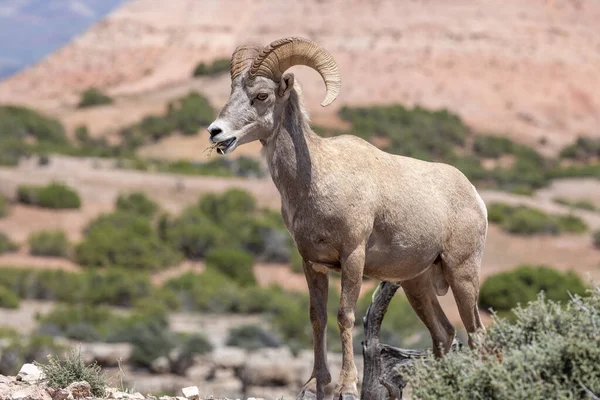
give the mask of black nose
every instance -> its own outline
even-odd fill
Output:
[[[210,126],[208,129],[210,136],[213,137],[221,133],[222,133],[222,131],[219,127],[215,126]]]

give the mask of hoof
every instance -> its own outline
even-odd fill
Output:
[[[296,396],[296,400],[317,400],[317,395],[314,393],[310,391],[303,391]]]

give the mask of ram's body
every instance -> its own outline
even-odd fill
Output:
[[[347,135],[323,139],[311,131],[292,74],[284,73],[293,63],[313,66],[321,73],[329,90],[324,105],[334,100],[339,88],[339,74],[331,56],[310,41],[294,38],[274,42],[261,51],[250,47],[237,48],[232,60],[232,95],[209,130],[222,155],[232,151],[239,145],[254,140],[261,140],[272,178],[281,195],[283,218],[302,256],[311,299],[310,314],[314,334],[315,366],[311,377],[298,398],[323,398],[323,386],[331,380],[327,366],[325,339],[328,269],[339,270],[342,276],[342,290],[338,315],[343,351],[343,363],[335,394],[345,399],[357,398],[356,368],[353,361],[352,332],[354,324],[354,309],[360,290],[363,274],[383,280],[401,283],[411,305],[430,331],[436,355],[441,355],[450,348],[455,332],[440,306],[437,297],[452,288],[464,324],[470,335],[483,328],[477,308],[479,288],[479,271],[487,229],[487,215],[485,205],[467,178],[452,166],[388,154],[359,138]]]

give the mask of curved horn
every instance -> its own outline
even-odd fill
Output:
[[[251,65],[255,58],[259,55],[260,49],[255,46],[251,46],[245,45],[243,46],[238,46],[232,54],[230,72],[232,81]]]
[[[289,68],[295,65],[303,65],[308,66],[316,70],[322,77],[326,86],[326,96],[321,105],[324,107],[332,103],[339,94],[341,86],[341,77],[336,63],[331,54],[314,42],[303,38],[291,37],[277,40],[273,42],[261,50],[260,54],[254,60],[250,69],[250,77],[262,76],[277,80],[279,80],[285,71]]]

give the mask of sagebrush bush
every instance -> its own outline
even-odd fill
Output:
[[[515,269],[499,273],[488,277],[481,286],[479,301],[480,307],[487,309],[492,309],[500,315],[506,316],[518,304],[525,305],[529,302],[535,300],[539,291],[544,291],[547,298],[554,301],[565,301],[569,299],[569,293],[581,295],[585,294],[586,288],[579,276],[570,271],[565,273],[545,266],[536,266],[522,265]]]
[[[35,205],[40,207],[56,209],[76,209],[81,207],[81,200],[79,194],[73,189],[63,183],[58,182],[54,182],[44,186],[31,186],[23,185],[18,187],[17,192],[17,197],[18,201],[24,204]]]
[[[256,285],[256,281],[252,267],[254,263],[253,256],[246,251],[234,248],[216,248],[211,250],[207,253],[205,259],[207,270],[214,270],[226,276],[241,286]]]
[[[151,217],[155,215],[159,208],[158,204],[143,193],[139,192],[134,192],[127,194],[122,194],[118,196],[115,206],[118,211],[129,212],[148,217]]]
[[[0,233],[0,254],[14,251],[18,249],[18,246],[5,234],[1,232]]]
[[[226,344],[229,346],[233,346],[243,348],[249,350],[255,350],[267,347],[278,347],[282,344],[274,335],[261,327],[256,325],[245,325],[237,327],[229,329],[228,338]]]
[[[84,240],[75,247],[75,260],[83,266],[92,267],[113,267],[143,270],[154,270],[173,265],[179,261],[180,255],[160,239],[156,229],[148,218],[137,214],[118,211],[114,213],[102,215],[90,223],[86,229]]]
[[[30,249],[30,254],[38,256],[67,257],[69,253],[69,242],[64,232],[60,231],[40,231],[31,234],[28,238],[28,242]]]
[[[219,226],[204,213],[196,207],[190,206],[183,211],[180,216],[167,225],[166,234],[168,242],[176,249],[184,254],[187,258],[194,259],[202,258],[209,249],[224,245],[226,244],[227,235],[220,226]]]
[[[150,277],[146,274],[128,270],[110,269],[105,271],[91,270],[80,272],[69,272],[62,270],[50,270],[11,268],[0,268],[0,286],[15,292],[19,298],[55,301],[72,304],[108,305],[130,307],[137,301],[147,298],[160,299],[163,303],[173,308],[176,304],[175,299],[162,289],[151,285]]]
[[[198,64],[195,68],[193,72],[193,76],[195,77],[207,75],[213,75],[228,72],[230,68],[230,59],[218,59],[209,64],[202,62]]]
[[[76,382],[87,381],[90,385],[92,394],[96,397],[101,398],[105,397],[107,384],[106,379],[100,367],[95,363],[88,365],[84,364],[81,354],[78,350],[73,349],[63,360],[51,355],[48,356],[48,360],[47,364],[35,363],[41,369],[44,374],[49,386],[53,388],[65,388],[72,383]]]
[[[20,301],[18,295],[13,291],[6,287],[0,286],[0,307],[3,308],[16,309],[20,306]]]
[[[7,216],[9,211],[9,207],[7,199],[2,195],[0,195],[0,218],[6,217]]]
[[[0,337],[3,343],[2,353],[0,357],[0,374],[12,376],[16,375],[24,363],[29,363],[46,358],[48,354],[57,354],[65,351],[64,346],[54,341],[52,337],[35,333],[28,335],[23,335],[16,331],[9,328],[5,328],[0,331]]]
[[[84,91],[81,95],[80,102],[79,100],[78,107],[81,108],[92,107],[94,106],[110,104],[113,102],[112,98],[105,94],[100,90],[96,88],[91,88]]]
[[[538,209],[525,206],[513,206],[501,203],[493,203],[488,206],[488,218],[489,222],[498,224],[509,233],[525,235],[544,234],[551,234],[556,235],[562,232],[581,233],[587,231],[588,227],[586,223],[579,217],[572,215],[550,215]]]
[[[464,349],[452,352],[439,360],[431,356],[401,370],[412,389],[412,397],[425,400],[432,399],[517,399],[530,400],[555,399],[562,400],[591,398],[590,393],[600,393],[600,289],[596,288],[591,292],[589,297],[581,298],[577,296],[563,305],[547,300],[543,295],[525,307],[518,307],[514,310],[515,320],[511,322],[494,317],[494,322],[475,350]]]

